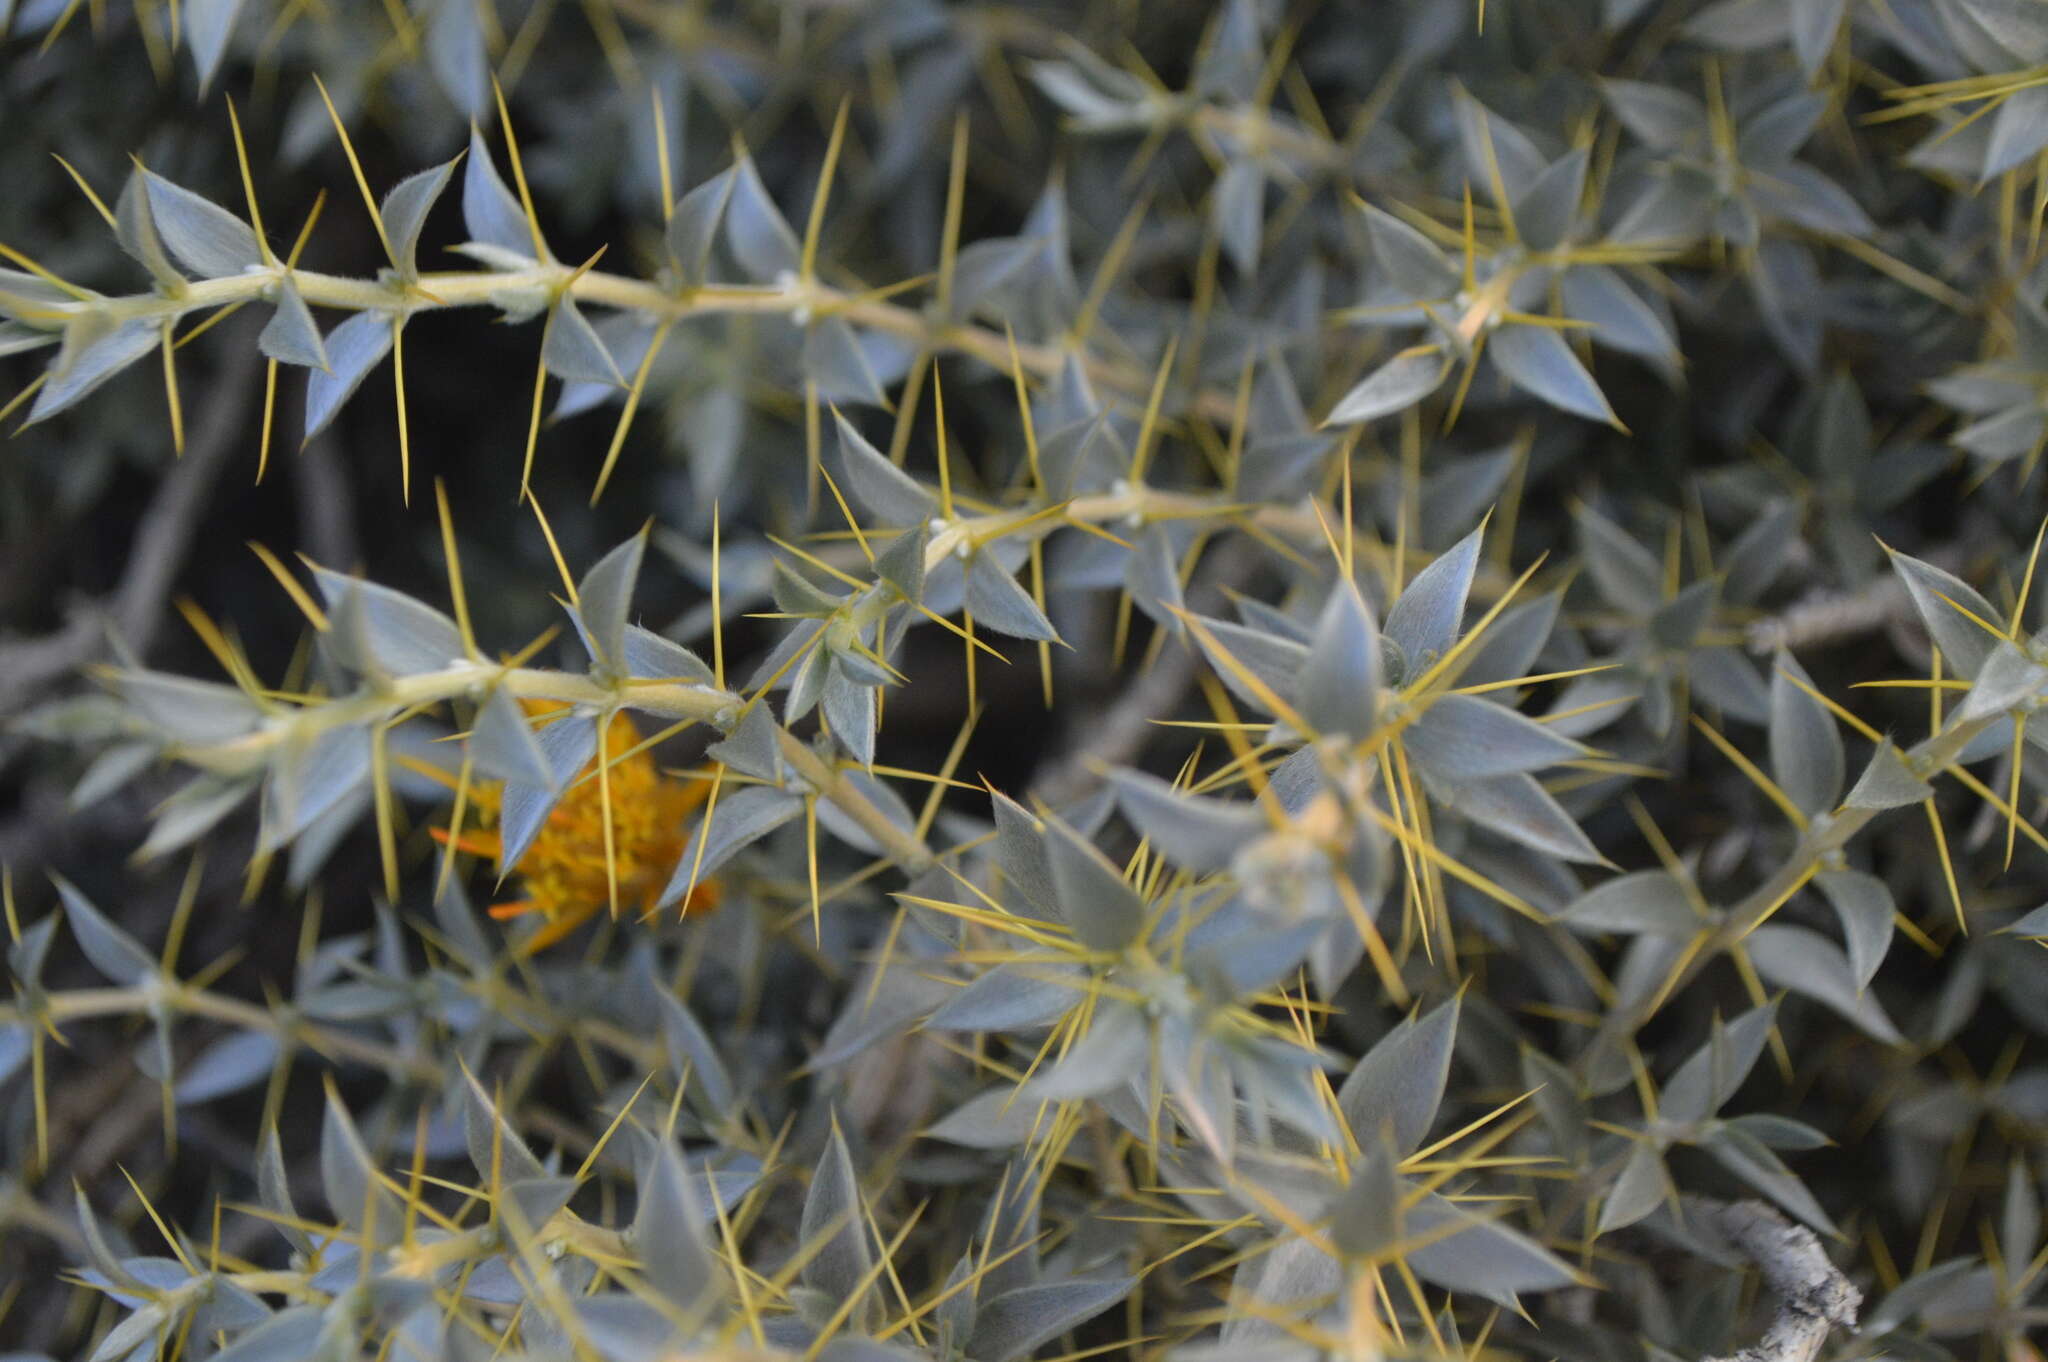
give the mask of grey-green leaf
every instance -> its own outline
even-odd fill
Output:
[[[908,527],[929,521],[938,505],[933,494],[891,462],[842,415],[835,412],[845,491],[860,505],[892,526]]]
[[[248,267],[261,265],[263,254],[252,229],[233,213],[151,171],[141,171],[155,225],[162,242],[187,269],[204,278],[220,278],[240,274]]]
[[[1570,861],[1599,864],[1605,860],[1572,818],[1534,778],[1524,773],[1463,782],[1451,789],[1438,791],[1450,806],[1470,820],[1503,837]]]
[[[1526,1236],[1497,1221],[1479,1219],[1434,1192],[1410,1211],[1402,1230],[1423,1245],[1407,1254],[1407,1261],[1419,1276],[1447,1289],[1470,1293],[1512,1308],[1520,1293],[1553,1290],[1578,1284],[1580,1280],[1570,1267]]]
[[[631,1235],[646,1278],[672,1305],[687,1311],[697,1308],[718,1285],[722,1272],[705,1241],[699,1191],[677,1148],[667,1139],[659,1139],[639,1175],[640,1195]]]
[[[1600,595],[1613,607],[1646,617],[1656,611],[1663,600],[1663,567],[1651,553],[1613,521],[1589,507],[1581,507],[1574,516],[1586,569]]]
[[[1416,574],[1387,612],[1385,635],[1399,647],[1407,670],[1400,682],[1408,685],[1452,647],[1459,635],[1470,587],[1476,572],[1484,528],[1474,530]]]
[[[444,614],[401,592],[315,566],[314,577],[335,620],[326,638],[342,664],[360,672],[404,676],[444,669],[464,660],[465,651],[459,626]]]
[[[533,258],[535,248],[532,231],[524,211],[500,177],[479,132],[472,126],[467,162],[465,166],[462,205],[469,240],[526,258]]]
[[[322,344],[328,360],[326,369],[316,369],[310,374],[306,392],[304,438],[309,439],[327,426],[364,380],[392,348],[395,327],[401,323],[394,317],[378,310],[354,314],[333,329]]]
[[[624,670],[626,659],[626,631],[632,598],[645,554],[646,534],[638,533],[613,548],[587,571],[577,586],[577,619],[586,643],[599,664],[616,671]]]
[[[803,809],[803,797],[770,787],[757,785],[723,796],[689,841],[658,905],[664,907],[681,899],[691,885],[693,871],[699,879],[711,873],[738,852],[796,816]]]
[[[1596,1232],[1603,1234],[1634,1224],[1655,1210],[1672,1195],[1669,1176],[1657,1147],[1649,1141],[1638,1141],[1633,1147],[1601,1206]]]
[[[679,199],[670,217],[666,235],[667,248],[675,261],[683,284],[694,288],[702,285],[707,278],[711,257],[736,181],[735,168],[729,168],[692,189]]]
[[[1344,1118],[1360,1141],[1368,1145],[1382,1125],[1390,1126],[1397,1150],[1404,1156],[1418,1147],[1434,1122],[1444,1096],[1460,1012],[1459,1000],[1454,998],[1418,1019],[1404,1019],[1360,1059],[1340,1089],[1338,1100]]]
[[[1891,564],[1906,586],[1920,618],[1951,668],[1964,678],[1974,678],[1998,641],[1997,636],[1970,616],[1996,627],[2001,616],[1978,592],[1947,571],[1898,551],[1891,551]]]
[[[965,602],[976,623],[1010,636],[1039,641],[1056,642],[1059,637],[1044,613],[1023,586],[988,553],[982,552],[973,556],[966,573]]]
[[[1866,989],[1887,954],[1893,934],[1896,909],[1890,889],[1881,879],[1861,871],[1831,870],[1819,873],[1814,881],[1835,911],[1843,931],[1852,973],[1858,989]]]
[[[1750,957],[1759,975],[1768,982],[1819,1000],[1879,1041],[1889,1045],[1904,1045],[1904,1040],[1873,995],[1860,990],[1858,978],[1841,948],[1807,928],[1771,922],[1753,931],[1747,941]]]
[[[1539,770],[1588,755],[1588,748],[1511,709],[1476,696],[1447,694],[1436,697],[1413,721],[1404,738],[1410,756],[1439,780],[1451,782]]]
[[[2010,640],[1998,640],[1984,660],[1969,691],[1956,711],[1957,721],[1965,723],[1988,719],[2008,711],[2029,706],[2048,686],[2048,669],[2035,662]]]
[[[1887,739],[1883,739],[1873,754],[1863,773],[1843,801],[1849,808],[1890,809],[1920,803],[1933,795],[1933,788],[1909,768],[1899,750]]]
[[[980,1362],[1012,1362],[1027,1355],[1041,1344],[1086,1322],[1128,1296],[1136,1283],[1134,1278],[1075,1279],[1020,1286],[979,1306],[973,1333],[967,1345],[967,1354]]]
[[[494,1179],[500,1184],[539,1179],[546,1176],[546,1170],[507,1120],[494,1099],[483,1087],[477,1078],[465,1068],[461,1075],[461,1084],[464,1138],[467,1152],[480,1180],[487,1185]]]
[[[1111,862],[1072,827],[1057,817],[1047,816],[1045,843],[1048,863],[1060,913],[1083,944],[1097,951],[1120,951],[1137,939],[1144,925],[1145,909],[1143,900]]]
[[[225,54],[228,41],[244,0],[186,0],[183,25],[186,40],[191,52],[200,90],[203,94],[211,83]]]
[[[858,1294],[864,1298],[873,1289],[869,1271],[874,1261],[851,1155],[836,1124],[815,1170],[802,1212],[800,1234],[805,1247],[822,1244],[801,1271],[805,1283],[830,1295],[836,1304]]]
[[[1239,850],[1269,829],[1267,821],[1254,804],[1186,794],[1160,778],[1135,770],[1118,770],[1110,776],[1124,814],[1155,849],[1172,864],[1201,874],[1226,867]]]
[[[142,318],[131,318],[107,330],[88,323],[74,323],[66,329],[63,345],[47,370],[47,377],[32,406],[28,420],[31,425],[67,409],[129,365],[155,349],[163,341],[160,326]]]
[[[1768,735],[1772,777],[1798,807],[1810,816],[1834,809],[1844,781],[1845,761],[1841,739],[1831,712],[1814,696],[1810,679],[1790,654],[1780,651],[1775,660],[1771,684],[1771,712]]]
[[[1665,870],[1635,872],[1606,881],[1571,904],[1557,919],[1577,930],[1690,937],[1704,925],[1683,885]]]
[[[555,776],[519,704],[501,687],[494,687],[480,708],[470,732],[467,749],[479,773],[498,780],[554,789]]]
[[[1364,211],[1374,259],[1399,294],[1413,300],[1431,300],[1449,297],[1458,287],[1459,271],[1445,253],[1417,229],[1379,209],[1366,204]]]
[[[401,181],[386,194],[379,211],[398,273],[408,281],[417,277],[417,245],[427,216],[452,177],[456,162],[452,159],[442,165],[419,172]],[[442,9],[465,6],[469,0],[443,0]]]
[[[625,383],[608,348],[571,297],[563,296],[555,305],[547,326],[542,358],[550,372],[567,381],[596,383],[619,387]]]
[[[724,216],[725,238],[734,258],[752,279],[770,282],[799,268],[801,251],[796,236],[770,196],[751,158],[742,155],[736,164],[734,188]]]
[[[1378,631],[1361,593],[1350,582],[1339,580],[1324,605],[1300,675],[1296,698],[1304,719],[1321,735],[1341,734],[1356,742],[1368,737],[1376,727],[1382,675]]]
[[[111,981],[125,987],[133,987],[157,973],[156,958],[130,935],[118,927],[65,878],[53,876],[69,925],[83,952],[94,967]]]
[[[288,276],[279,287],[275,311],[259,337],[259,348],[271,359],[324,371],[331,368],[325,346],[316,323],[295,284]]]
[[[1682,1127],[1696,1124],[1715,1114],[1747,1078],[1761,1054],[1777,1018],[1775,1003],[1752,1009],[1726,1024],[1716,1018],[1709,1040],[1689,1057],[1665,1084],[1659,1113],[1662,1120]]]
[[[1415,406],[1442,384],[1451,367],[1449,358],[1434,347],[1420,347],[1399,353],[1347,391],[1326,417],[1324,424],[1362,424]]]
[[[1560,332],[1554,328],[1532,324],[1508,324],[1493,334],[1485,351],[1499,370],[1518,388],[1566,412],[1611,425],[1620,424],[1603,393]]]
[[[371,1235],[374,1246],[392,1242],[403,1232],[405,1218],[395,1196],[380,1182],[376,1165],[346,1109],[331,1089],[327,1099],[320,1144],[320,1166],[322,1182],[330,1212],[347,1224]]]
[[[1130,1005],[1119,1002],[1098,1003],[1088,1030],[1066,1053],[1027,1083],[1019,1104],[1047,1100],[1073,1100],[1111,1091],[1135,1077],[1147,1060],[1151,1047],[1151,1029],[1144,1016]]]
[[[1526,245],[1537,251],[1551,251],[1563,243],[1576,222],[1583,193],[1590,156],[1588,147],[1575,147],[1548,167],[1514,206],[1514,217],[1517,229]]]

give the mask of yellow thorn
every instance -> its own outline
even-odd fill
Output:
[[[246,148],[235,104],[231,96],[225,96],[240,174],[253,232],[257,240],[263,263],[270,266],[274,261],[265,233]]]
[[[575,583],[571,575],[554,534],[537,497],[529,500],[565,588],[569,603],[573,606],[579,604]]]
[[[70,176],[109,228],[117,226],[116,217],[92,188],[79,171],[61,156],[53,152],[53,157]]]
[[[492,87],[521,203],[529,227],[535,258],[543,262],[551,260],[535,209],[502,88],[493,74]]]
[[[313,79],[341,144],[385,254],[393,267],[398,268],[401,263],[391,243],[376,199],[370,188],[354,147],[322,80],[316,72]]]

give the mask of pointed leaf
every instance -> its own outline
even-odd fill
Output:
[[[1772,777],[1798,807],[1811,816],[1834,809],[1844,781],[1845,761],[1841,739],[1832,714],[1810,692],[1811,680],[1790,654],[1781,651],[1775,659],[1771,687],[1771,715],[1768,731]]]
[[[1560,915],[1558,920],[1578,930],[1689,937],[1706,925],[1695,911],[1683,885],[1666,871],[1642,871],[1608,880],[1578,899]]]
[[[1892,938],[1896,908],[1889,886],[1875,876],[1852,870],[1829,870],[1815,876],[1815,883],[1834,909],[1841,925],[1854,978],[1859,990],[1866,989],[1886,956]]]
[[[1407,669],[1401,684],[1409,684],[1452,647],[1458,638],[1470,587],[1476,571],[1483,529],[1475,529],[1417,574],[1388,611],[1385,633],[1400,648]]]
[[[1649,1141],[1641,1141],[1634,1144],[1620,1173],[1602,1203],[1595,1233],[1604,1234],[1636,1223],[1673,1198],[1669,1174],[1657,1147]]]
[[[1302,716],[1321,734],[1343,734],[1355,742],[1370,736],[1376,726],[1381,680],[1379,633],[1361,594],[1350,582],[1340,580],[1326,601],[1301,672],[1297,694]]]
[[[1021,1286],[994,1298],[978,1308],[974,1330],[966,1350],[978,1362],[1010,1362],[1026,1356],[1045,1342],[1075,1328],[1112,1307],[1129,1295],[1136,1283],[1135,1278],[1074,1279]]]
[[[984,625],[1002,634],[1032,640],[1058,642],[1058,634],[1033,598],[1022,586],[990,553],[982,552],[972,556],[966,575],[965,602],[977,625]]]
[[[752,279],[767,282],[799,269],[801,250],[798,240],[766,189],[751,158],[742,154],[734,167],[735,177],[733,191],[724,216],[726,240],[734,258]]]
[[[906,527],[924,523],[932,517],[938,504],[934,495],[887,459],[842,415],[834,414],[838,429],[844,491],[868,511],[884,518],[886,524]]]
[[[320,1144],[320,1175],[330,1212],[349,1226],[371,1235],[374,1246],[392,1242],[404,1231],[404,1216],[396,1198],[378,1179],[377,1167],[349,1114],[331,1089],[326,1104]]]
[[[1403,738],[1409,755],[1439,781],[1454,782],[1543,769],[1588,755],[1586,747],[1504,706],[1476,696],[1445,694],[1434,698],[1408,728]]]
[[[1088,1031],[1059,1058],[1025,1084],[1018,1103],[1029,1104],[1049,1100],[1072,1100],[1095,1096],[1123,1086],[1140,1073],[1150,1054],[1152,1043],[1151,1028],[1142,1014],[1126,1003],[1101,1003],[1096,1006]]]
[[[1611,425],[1620,423],[1595,381],[1558,330],[1546,326],[1510,323],[1494,332],[1485,352],[1513,385],[1567,412]]]
[[[643,532],[617,545],[587,571],[577,586],[577,619],[587,645],[594,651],[596,661],[612,670],[623,670],[626,659],[626,632],[632,599],[645,553],[647,537]]]
[[[1514,206],[1515,224],[1524,242],[1533,250],[1550,251],[1562,244],[1577,222],[1590,156],[1588,147],[1576,147],[1551,164]]]
[[[304,438],[309,439],[326,427],[363,381],[392,348],[396,318],[379,311],[366,311],[350,317],[331,330],[322,345],[329,361],[325,369],[316,369],[310,374],[306,392]]]
[[[1907,588],[1919,616],[1953,672],[1967,679],[1975,676],[1998,642],[1995,635],[1969,618],[1965,611],[1993,626],[2000,624],[2000,615],[1978,592],[1945,570],[1893,550],[1890,562]]]
[[[1083,944],[1097,951],[1119,952],[1137,939],[1144,927],[1145,903],[1109,860],[1065,821],[1049,816],[1045,819],[1047,859],[1060,913]]]
[[[1417,1019],[1404,1019],[1359,1060],[1339,1091],[1338,1102],[1345,1120],[1361,1143],[1369,1147],[1382,1125],[1390,1125],[1397,1151],[1404,1156],[1418,1147],[1434,1123],[1444,1095],[1460,1012],[1459,999],[1454,998]]]
[[[624,381],[606,344],[571,298],[565,295],[556,302],[547,330],[542,358],[549,371],[566,381],[595,383],[618,387],[624,386]]]
[[[800,1229],[801,1241],[807,1248],[822,1243],[801,1271],[804,1283],[827,1293],[836,1305],[859,1292],[863,1297],[873,1288],[868,1279],[874,1258],[850,1152],[836,1124],[813,1175],[803,1208]]]
[[[1440,387],[1451,367],[1449,359],[1435,347],[1420,347],[1399,353],[1353,387],[1336,404],[1325,419],[1324,425],[1353,424],[1367,422],[1411,408]]]
[[[1240,849],[1268,831],[1268,823],[1255,804],[1190,795],[1154,776],[1134,770],[1119,770],[1110,775],[1124,814],[1153,847],[1172,864],[1198,873],[1213,872],[1227,866]]]
[[[1374,260],[1399,295],[1407,299],[1431,300],[1449,297],[1458,286],[1459,270],[1443,251],[1417,229],[1379,209],[1367,205],[1363,207]]]
[[[248,267],[262,265],[262,253],[252,229],[236,215],[148,170],[141,171],[155,227],[163,243],[186,268],[200,277],[218,278],[241,274]]]
[[[1747,941],[1753,967],[1765,981],[1819,1000],[1884,1044],[1899,1046],[1906,1043],[1873,995],[1861,991],[1858,977],[1841,948],[1807,928],[1771,922],[1753,931]]]
[[[395,258],[394,262],[401,277],[409,280],[417,277],[417,245],[427,216],[452,177],[456,162],[452,160],[408,177],[389,190],[380,207],[380,215]],[[468,0],[443,0],[441,10],[469,8]]]
[[[322,370],[330,368],[324,343],[309,308],[288,276],[279,286],[274,314],[259,336],[259,347],[267,357],[282,362]]]
[[[499,175],[480,133],[472,126],[464,177],[462,203],[466,230],[470,241],[531,259],[534,251],[533,236],[524,210]]]
[[[227,45],[244,0],[186,0],[183,19],[184,36],[191,52],[200,90],[203,94],[211,84],[225,54]]]
[[[671,1305],[687,1311],[697,1308],[719,1285],[723,1274],[705,1238],[700,1191],[676,1147],[662,1138],[639,1173],[640,1197],[632,1228],[632,1238],[648,1281]]]
[[[800,795],[760,785],[724,795],[690,839],[657,906],[663,908],[681,899],[688,889],[693,871],[701,878],[712,873],[734,855],[799,814],[805,803]],[[699,846],[703,847],[700,863]]]
[[[131,936],[118,927],[67,880],[53,875],[69,926],[81,949],[94,968],[113,982],[124,987],[135,987],[156,974],[158,969],[156,958]]]
[[[61,349],[47,370],[46,379],[29,413],[28,424],[44,420],[70,407],[126,367],[156,349],[163,342],[160,326],[136,317],[105,330],[79,322],[67,327]]]
[[[315,566],[313,574],[327,605],[337,618],[327,637],[339,660],[354,670],[402,676],[440,670],[463,662],[465,651],[459,626],[446,615],[401,592]],[[355,618],[356,637],[348,637],[340,617],[345,607]]]
[[[679,199],[670,217],[666,237],[667,249],[677,265],[681,282],[688,287],[700,287],[706,280],[714,247],[736,182],[736,168],[729,168],[692,189]]]

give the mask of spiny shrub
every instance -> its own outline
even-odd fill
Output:
[[[2038,1359],[2048,1274],[2047,960],[2048,630],[2039,630],[2048,430],[2048,4],[2040,0],[1048,0],[665,3],[660,0],[26,0],[0,4],[0,351],[11,440],[0,463],[0,835],[12,995],[0,1026],[0,1341],[91,1362],[419,1359],[1312,1362],[1316,1359]]]

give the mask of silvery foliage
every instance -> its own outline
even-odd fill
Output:
[[[305,26],[269,0],[185,0],[178,81],[220,90],[283,42],[283,117],[255,165],[308,163],[331,134],[314,67],[358,136],[382,112],[412,173],[375,188],[379,261],[359,279],[288,265],[275,205],[259,234],[228,159],[139,161],[110,200],[107,288],[71,286],[13,256],[0,273],[0,352],[41,379],[22,417],[82,433],[76,466],[106,468],[144,370],[221,302],[257,303],[260,356],[303,375],[302,437],[361,429],[386,372],[430,392],[431,311],[477,305],[532,338],[552,440],[603,412],[631,462],[660,434],[682,466],[652,535],[608,502],[570,526],[563,644],[512,666],[459,607],[321,565],[297,574],[318,626],[290,693],[123,663],[19,728],[88,753],[76,805],[155,788],[143,859],[219,846],[283,861],[288,886],[351,885],[335,853],[475,782],[496,788],[506,879],[625,711],[690,732],[718,785],[651,906],[717,881],[719,917],[603,927],[586,957],[533,957],[392,833],[402,896],[315,940],[256,1003],[161,948],[110,878],[23,886],[0,1042],[8,1198],[29,1193],[35,1100],[71,1040],[108,1033],[181,1123],[262,1112],[227,1196],[260,1208],[268,1243],[214,1260],[194,1206],[153,1254],[108,1214],[121,1186],[77,1198],[76,1273],[106,1303],[81,1357],[646,1357],[742,1343],[830,1362],[1005,1362],[1143,1335],[1187,1359],[1339,1357],[1362,1328],[1531,1356],[1701,1356],[1755,1335],[1740,1265],[1684,1214],[1684,1196],[1741,1193],[1824,1235],[1925,1245],[1871,1283],[1859,1349],[1939,1359],[2039,1323],[2039,1185],[2048,1075],[2003,1033],[2048,1030],[2038,986],[2041,886],[1991,879],[2048,771],[2048,643],[2020,608],[2044,427],[2048,326],[2025,240],[2048,117],[2024,74],[2048,59],[2048,23],[2012,0],[1558,1],[1388,5],[1373,25],[1243,0],[1121,24],[1092,8],[856,7],[826,23],[732,7],[665,26],[630,5],[585,7],[615,70],[553,55],[563,18],[500,0],[421,0],[398,39],[374,6]],[[1163,737],[1114,757],[1081,799],[927,786],[893,762],[931,641],[1018,666],[1090,646],[1088,605],[1123,598],[1142,646],[1194,658],[1216,726],[1197,762]],[[1877,612],[1941,699],[1856,729],[1858,660],[1786,629],[1808,592]],[[827,140],[778,132],[737,148],[724,120],[846,94],[853,128],[817,242],[807,219]],[[1955,448],[1992,490],[1957,553],[1912,555]],[[1925,84],[1998,100],[1922,109],[1900,166],[1866,118]],[[490,83],[511,42],[548,73],[508,92],[527,152],[515,171]],[[604,203],[646,229],[595,268],[569,255]],[[953,128],[969,148],[967,240],[945,241]],[[714,654],[712,573],[726,620],[765,615],[745,656]],[[675,567],[695,593],[673,626],[645,616]],[[57,29],[63,5],[21,4],[17,45]],[[943,380],[951,444],[934,449],[920,407]],[[1194,580],[1237,550],[1258,563],[1205,595]],[[1990,795],[1976,824],[1955,817],[1956,772]],[[1511,592],[1538,547],[1558,557]]]

